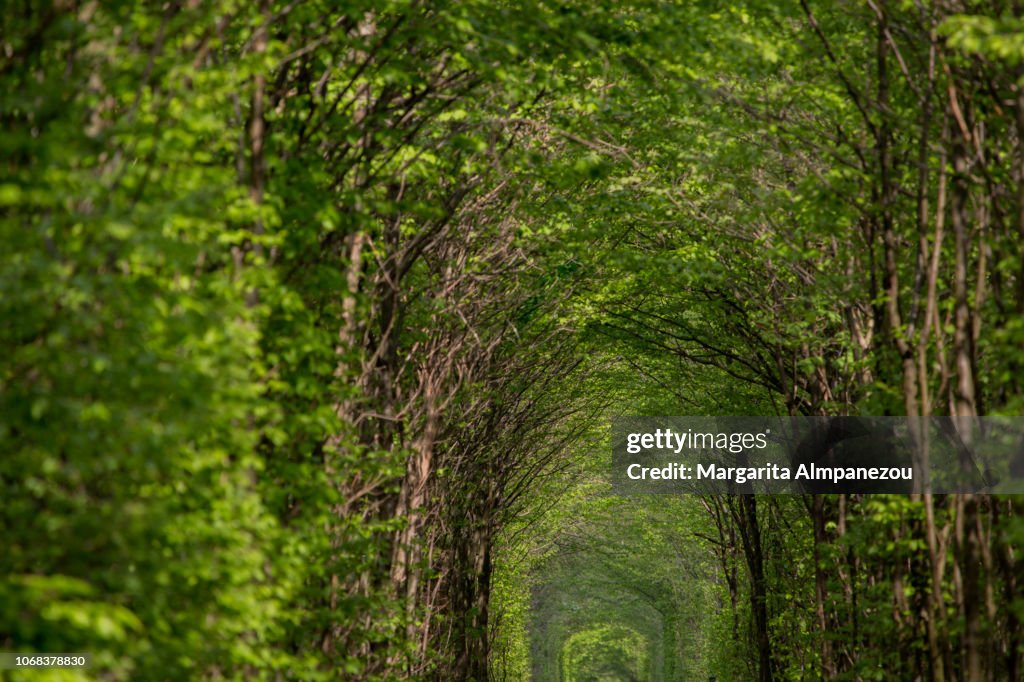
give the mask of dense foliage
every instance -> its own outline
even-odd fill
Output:
[[[0,8],[0,425],[0,650],[93,653],[89,671],[53,672],[52,679],[630,680],[1021,679],[1024,674],[1021,499],[986,495],[619,498],[608,487],[607,417],[614,414],[1020,414],[1024,395],[1024,9],[992,1],[743,2],[219,1],[150,3],[17,0]]]

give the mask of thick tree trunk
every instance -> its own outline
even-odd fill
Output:
[[[740,531],[751,579],[750,597],[755,637],[758,654],[758,682],[771,682],[774,678],[774,665],[770,635],[767,605],[767,586],[764,568],[764,559],[761,540],[761,532],[758,518],[756,497],[751,494],[739,495],[740,513]]]
[[[836,675],[836,664],[831,640],[828,634],[830,630],[827,610],[828,596],[827,576],[821,550],[829,541],[826,533],[824,495],[814,493],[811,497],[811,514],[814,531],[814,541],[813,556],[815,575],[815,614],[820,635],[820,653],[823,679],[834,679]]]

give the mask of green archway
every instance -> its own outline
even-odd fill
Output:
[[[561,659],[562,681],[567,682],[639,681],[650,678],[649,642],[646,636],[627,626],[616,624],[604,624],[579,631],[568,637],[562,645]]]
[[[586,502],[587,510],[576,517],[575,526],[562,532],[555,542],[558,548],[533,572],[529,630],[532,679],[538,682],[561,682],[608,679],[653,682],[697,678],[706,674],[707,628],[703,626],[715,610],[707,576],[707,552],[694,539],[687,500],[639,499],[628,501],[598,494]]]

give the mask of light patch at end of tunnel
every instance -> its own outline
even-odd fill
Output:
[[[641,681],[650,678],[648,650],[649,646],[648,638],[630,627],[616,624],[594,626],[572,634],[563,643],[561,655],[562,679],[567,682]]]

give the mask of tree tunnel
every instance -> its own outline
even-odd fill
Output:
[[[632,671],[631,677],[640,680],[661,680],[666,652],[662,614],[645,599],[628,590],[628,586],[612,583],[601,584],[587,576],[574,583],[573,574],[564,574],[537,590],[533,603],[534,612],[538,615],[532,643],[534,668],[534,679],[567,681],[588,678],[582,673],[612,662]]]
[[[630,499],[601,495],[588,502],[586,512],[572,521],[555,537],[555,550],[535,568],[532,578],[530,636],[532,679],[538,682],[579,682],[583,680],[633,680],[651,682],[697,678],[707,670],[704,649],[715,614],[707,550],[686,526],[687,512],[692,503],[681,499]]]
[[[577,631],[565,640],[561,649],[560,673],[562,679],[568,682],[594,682],[608,680],[637,681],[650,677],[649,659],[647,649],[651,642],[647,637],[628,626],[605,624]]]

